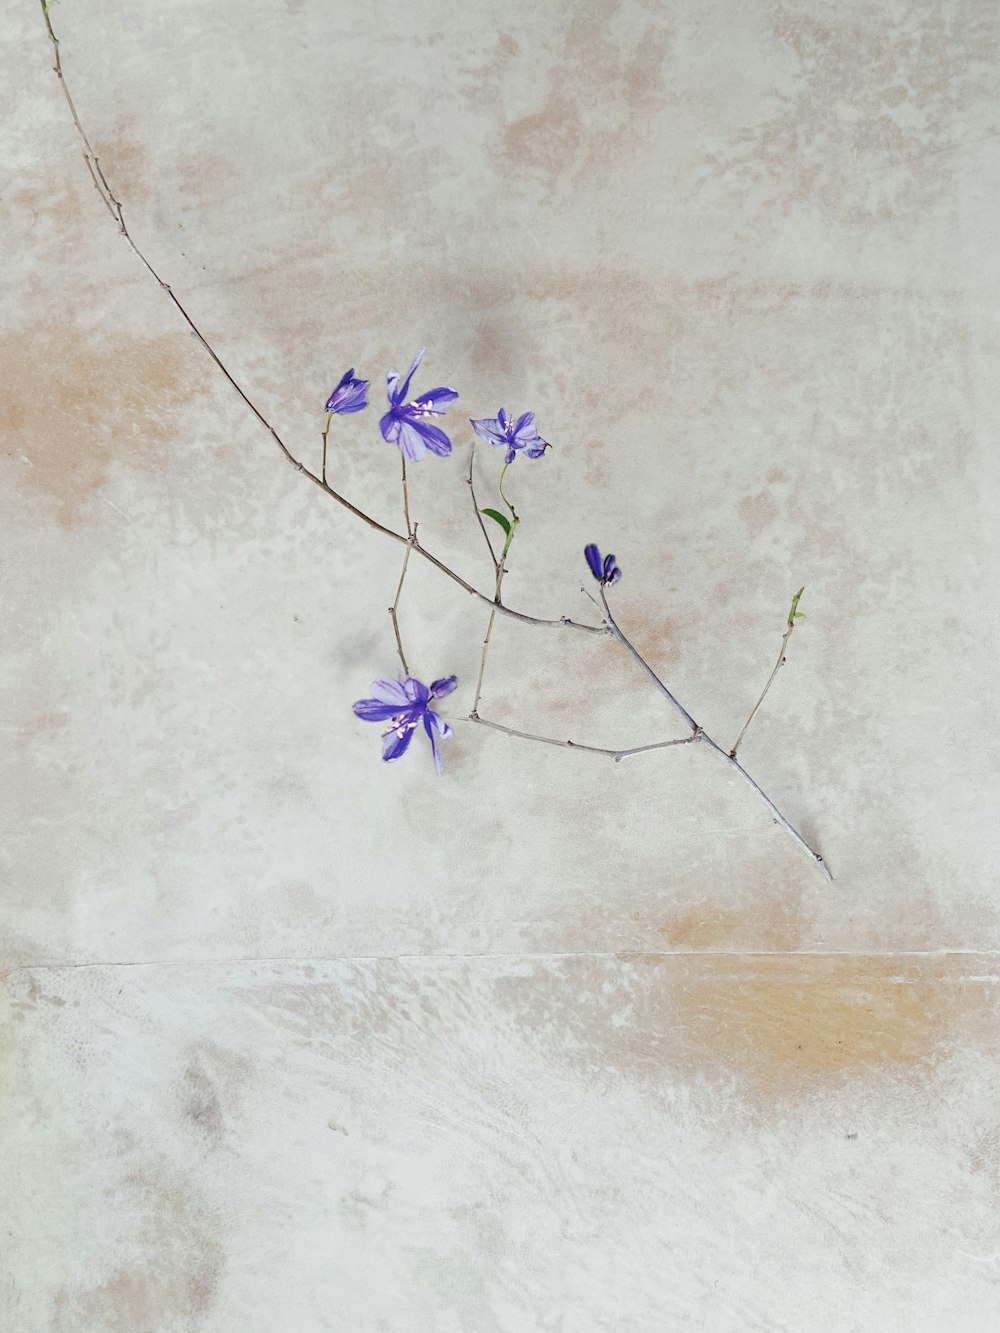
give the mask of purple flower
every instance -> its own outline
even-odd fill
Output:
[[[410,402],[406,402],[411,380],[423,357],[426,349],[421,349],[416,355],[402,383],[397,372],[392,370],[387,376],[387,393],[390,409],[379,421],[383,438],[399,447],[405,459],[412,461],[423,459],[428,450],[440,456],[448,456],[453,446],[444,431],[422,419],[428,416],[443,415],[445,407],[459,397],[456,390],[445,387],[434,388]]]
[[[438,733],[443,740],[451,735],[451,728],[430,706],[431,701],[448,694],[456,687],[457,678],[453,676],[434,681],[429,688],[418,680],[409,676],[401,682],[380,678],[373,683],[371,698],[359,700],[353,706],[354,715],[366,721],[388,721],[391,727],[383,735],[383,761],[391,762],[399,758],[406,752],[417,726],[422,723],[429,739],[437,773],[443,772],[438,743]]]
[[[358,412],[368,406],[366,395],[369,381],[353,378],[355,369],[351,368],[344,375],[326,402],[325,410],[331,413],[350,414]]]
[[[597,546],[589,543],[585,548],[584,553],[593,576],[603,585],[613,585],[621,576],[621,569],[617,566],[615,557],[612,553],[604,557],[603,562]]]
[[[539,436],[534,425],[534,413],[526,412],[514,421],[502,407],[494,419],[469,420],[476,434],[493,445],[506,446],[505,465],[513,462],[518,451],[523,451],[528,458],[540,458],[550,445]]]

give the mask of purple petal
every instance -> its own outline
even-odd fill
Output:
[[[422,394],[410,406],[417,411],[441,413],[451,403],[459,397],[458,392],[450,388],[441,386]]]
[[[411,701],[404,688],[403,684],[394,680],[386,678],[379,678],[372,685],[372,696],[377,700],[388,703],[394,703],[399,707],[408,707]]]
[[[600,580],[603,576],[603,572],[602,563],[599,551],[595,544],[588,544],[585,548],[584,553],[589,566],[594,578]]]
[[[406,401],[409,393],[410,384],[414,374],[421,362],[425,353],[426,349],[424,348],[419,350],[415,356],[405,379],[393,398],[393,402],[397,404]]]
[[[395,414],[395,410],[391,410],[381,417],[379,424],[382,435],[385,440],[392,443],[397,443],[400,431],[400,418]]]
[[[497,418],[498,424],[505,435],[510,425],[510,417],[504,408],[498,410]]]
[[[501,429],[498,419],[491,419],[469,420],[476,434],[493,445],[507,445],[506,437]]]
[[[447,721],[431,709],[428,709],[425,715],[436,728],[439,734],[443,738],[449,738],[452,734],[452,730]]]
[[[417,423],[401,418],[397,418],[398,423],[394,440],[407,460],[412,461],[419,461],[426,457],[427,445],[424,436]]]
[[[340,414],[351,414],[361,411],[369,405],[366,396],[369,382],[360,380],[343,389],[338,389],[327,403],[327,410],[336,412]]]
[[[416,419],[406,423],[406,427],[419,433],[425,442],[427,449],[439,456],[447,456],[452,452],[452,446],[449,437],[437,427],[420,419]]]
[[[359,719],[367,721],[383,721],[399,716],[402,707],[397,703],[388,703],[373,699],[364,699],[356,702],[353,706],[353,712]]]
[[[430,687],[430,694],[432,698],[440,698],[452,692],[457,687],[457,677],[455,676],[435,680]]]
[[[391,762],[401,757],[406,751],[412,739],[416,725],[416,720],[409,722],[386,733],[383,737],[383,750],[382,757],[385,762]]]
[[[505,458],[505,465],[510,465],[516,459],[516,450],[512,443],[508,448]]]
[[[607,580],[615,566],[615,558],[613,554],[609,554],[604,558],[602,573],[602,579]]]
[[[534,459],[543,456],[549,446],[547,442],[540,438],[525,443],[523,447],[523,451],[526,457]]]
[[[606,582],[610,585],[613,585],[620,579],[622,572],[619,567],[615,566],[608,577]]]
[[[520,416],[515,424],[514,431],[515,436],[520,435],[522,431],[534,421],[534,412],[526,412]],[[532,434],[537,436],[537,431],[533,431]]]
[[[430,719],[434,716],[431,712],[426,712],[423,719],[425,731],[430,741],[435,767],[439,776],[442,773],[443,767],[434,725]]]
[[[430,698],[430,693],[426,685],[415,678],[409,677],[403,682],[403,688],[409,701],[416,705],[425,706]]]

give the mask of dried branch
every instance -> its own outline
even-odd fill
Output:
[[[561,740],[522,731],[482,718],[474,711],[465,719],[460,719],[498,731],[509,736],[553,746],[591,753],[609,757],[616,762],[628,757],[654,750],[690,744],[696,740],[694,736],[660,742],[624,749],[610,749],[583,744],[569,740]]]
[[[469,467],[467,481],[477,522],[489,551],[493,566],[495,577],[499,572],[499,563],[487,530],[485,526],[475,493],[473,471],[476,447],[475,439],[473,439],[470,450]]]
[[[273,439],[291,466],[337,503],[378,533],[412,549],[466,592],[503,615],[528,625],[569,628],[590,634],[605,634],[606,627],[583,624],[566,617],[551,619],[535,617],[495,603],[493,598],[477,589],[418,542],[382,524],[349,501],[295,457],[276,430],[248,395],[207,340],[183,304],[133,240],[125,222],[122,206],[112,193],[79,119],[62,71],[57,40],[54,34],[45,0],[40,0],[47,30],[55,50],[55,71],[59,79],[76,127],[85,147],[84,157],[103,201],[116,221],[119,231],[134,255],[171,301],[185,323],[235,392]]]
[[[785,662],[785,652],[792,633],[795,627],[795,619],[804,618],[804,614],[797,610],[799,601],[804,591],[803,586],[793,597],[787,620],[787,627],[781,643],[777,661],[757,702],[751,711],[730,752],[730,756],[735,758],[738,747],[770,688],[780,668]]]
[[[394,604],[390,609],[402,669],[409,674],[398,626],[398,606],[411,552],[415,552],[469,594],[490,607],[490,617],[484,641],[475,700],[469,721],[520,739],[607,756],[617,762],[630,755],[692,743],[704,743],[717,754],[753,789],[777,821],[831,881],[832,876],[823,858],[803,838],[735,758],[737,748],[784,659],[784,651],[793,627],[799,593],[794,600],[778,663],[733,748],[728,754],[700,727],[618,627],[609,609],[603,585],[600,589],[606,623],[597,626],[580,623],[564,616],[554,620],[536,617],[503,606],[499,596],[511,534],[498,560],[476,505],[471,456],[468,482],[478,520],[493,561],[496,578],[493,598],[481,592],[419,543],[414,525],[411,529],[403,460],[405,536],[378,522],[330,486],[326,474],[328,419],[322,435],[323,455],[320,476],[314,473],[296,458],[274,427],[234,377],[172,289],[133,240],[126,224],[122,206],[112,191],[81,122],[63,72],[58,41],[53,30],[47,0],[40,0],[45,26],[54,51],[54,69],[84,149],[83,157],[98,193],[134,256],[168,297],[193,335],[247,408],[270,435],[290,465],[329,497],[373,530],[406,547]],[[497,613],[528,625],[571,628],[590,634],[612,634],[691,728],[691,736],[622,750],[610,750],[520,731],[479,717],[477,711],[490,636]],[[503,493],[501,472],[501,494],[516,523],[516,515]]]
[[[728,753],[714,741],[683,707],[622,632],[611,614],[604,587],[601,586],[601,598],[611,633],[641,667],[645,670],[657,687],[690,725],[693,733],[690,739],[704,744],[717,754],[750,786],[771,812],[775,820],[789,835],[823,873],[832,881],[834,877],[823,858],[781,812],[732,754]]]

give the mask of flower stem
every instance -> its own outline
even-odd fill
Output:
[[[498,484],[498,492],[504,503],[510,511],[515,525],[519,522],[515,509],[504,493],[503,488],[503,483],[504,477],[510,465],[505,463],[500,474]],[[512,530],[508,537],[508,548],[512,536],[513,526],[512,524]]]
[[[750,713],[730,752],[730,757],[735,758],[737,750],[749,726],[764,700],[780,668],[785,662],[785,651],[795,626],[795,618],[804,614],[797,611],[798,602],[805,588],[800,588],[799,592],[793,598],[787,622],[787,628],[782,640],[777,661],[759,698]]]
[[[408,563],[412,545],[407,545],[394,601],[389,610],[395,637],[397,649],[404,673],[407,677],[410,674],[404,651],[399,628],[397,613],[404,580],[406,575]]]
[[[410,674],[403,647],[398,621],[398,609],[404,581],[406,576],[410,555],[416,541],[416,526],[411,524],[408,499],[408,488],[405,455],[401,454],[401,480],[405,528],[408,535],[400,576],[393,604],[389,609],[398,652],[405,676]]]
[[[507,531],[504,545],[499,559],[496,563],[496,579],[494,597],[494,607],[491,611],[483,642],[476,688],[471,714],[473,720],[478,718],[477,710],[481,694],[487,656],[497,608],[501,606],[501,588],[506,569],[506,559],[520,521],[513,506],[503,491],[503,480],[509,464],[504,464],[499,477],[498,490],[500,497],[511,513],[511,522]]]
[[[475,492],[473,474],[476,445],[475,440],[473,440],[470,451],[469,467],[467,481],[477,522],[488,548],[494,569],[495,575],[498,571],[499,563],[481,514]]]
[[[326,484],[327,452],[327,442],[328,434],[332,420],[333,412],[329,412],[327,418],[325,426],[322,432],[322,446],[323,444],[321,477],[324,485]]]

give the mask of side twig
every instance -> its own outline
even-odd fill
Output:
[[[495,576],[499,573],[499,563],[479,508],[474,485],[473,472],[476,449],[476,443],[473,439],[470,450],[469,467],[467,479],[475,515],[480,529],[490,554]]]
[[[749,726],[764,700],[780,668],[785,662],[785,651],[795,626],[795,619],[804,617],[804,613],[798,612],[797,607],[804,590],[803,586],[793,597],[787,620],[787,627],[781,643],[777,661],[759,698],[750,713],[730,752],[730,756],[734,758],[738,748]]]
[[[405,455],[401,454],[401,477],[404,520],[409,540],[406,548],[393,604],[389,609],[399,657],[406,677],[410,674],[403,647],[398,620],[398,610],[403,586],[413,545],[416,539],[417,525],[411,524],[408,499],[408,487]]]
[[[611,632],[638,664],[646,671],[657,687],[691,726],[693,734],[689,739],[703,743],[711,750],[720,756],[741,779],[747,783],[768,808],[776,821],[824,874],[832,881],[832,874],[823,858],[781,812],[763,790],[747,772],[733,755],[728,753],[712,739],[682,706],[626,637],[616,623],[609,608],[605,590],[602,585],[601,598]]]
[[[692,736],[623,749],[612,749],[583,744],[569,740],[562,740],[530,733],[513,728],[482,718],[476,713],[472,713],[465,720],[497,731],[509,736],[539,743],[591,753],[609,757],[617,763],[628,757],[655,750],[694,743],[696,737]]]

